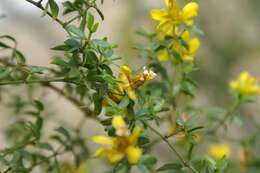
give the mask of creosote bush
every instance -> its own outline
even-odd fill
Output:
[[[165,0],[165,6],[161,9],[155,7],[151,11],[151,18],[157,26],[150,32],[143,30],[136,32],[147,40],[134,46],[145,64],[133,68],[126,64],[120,64],[121,57],[114,54],[114,50],[117,46],[109,42],[109,38],[96,38],[95,34],[105,17],[98,6],[104,4],[95,0],[64,0],[61,8],[55,0],[42,1],[24,0],[24,3],[30,3],[33,8],[37,8],[42,11],[42,16],[50,17],[67,35],[67,40],[52,48],[53,52],[60,55],[52,57],[51,67],[28,65],[27,58],[17,47],[17,40],[9,35],[0,35],[0,93],[2,98],[1,103],[14,114],[13,122],[7,125],[4,133],[7,141],[7,147],[0,150],[0,173],[28,173],[32,172],[71,173],[101,172],[97,163],[90,167],[90,160],[101,159],[108,167],[107,172],[116,173],[126,173],[135,172],[146,173],[169,172],[187,173],[258,172],[260,168],[260,157],[254,152],[259,134],[260,126],[252,117],[251,121],[256,130],[255,134],[248,134],[246,138],[240,139],[230,139],[225,135],[231,124],[237,125],[240,119],[239,107],[247,103],[252,103],[260,93],[259,79],[253,76],[247,71],[241,72],[237,79],[231,80],[227,91],[232,98],[232,102],[224,108],[216,107],[199,106],[194,104],[196,89],[199,85],[191,77],[199,68],[195,58],[200,45],[199,37],[203,37],[202,32],[196,24],[196,19],[199,15],[199,3],[194,1]],[[36,95],[43,90],[52,90],[66,99],[82,112],[82,119],[76,127],[61,123],[47,135],[44,128],[48,122],[54,121],[45,99]],[[85,123],[89,118],[102,125],[106,135],[97,134],[90,139],[82,134],[82,130]],[[153,151],[159,144],[170,152],[171,159],[166,162],[161,162],[162,155],[156,155]],[[239,151],[232,151],[233,145],[238,145],[240,155],[238,159],[233,159],[232,154]],[[73,158],[74,162],[68,162],[63,159],[69,155]],[[89,150],[90,144],[98,147],[96,151]],[[13,94],[13,90],[19,89],[25,92]],[[162,124],[167,124],[167,131]],[[65,15],[67,20],[62,20]]]

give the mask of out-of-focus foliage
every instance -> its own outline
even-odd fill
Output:
[[[118,59],[122,59],[113,52],[117,45],[110,43],[108,38],[96,38],[95,34],[99,28],[99,24],[105,17],[97,4],[96,0],[81,0],[65,1],[60,5],[54,0],[43,1],[23,0],[42,11],[42,16],[47,16],[60,25],[62,30],[68,35],[65,41],[50,49],[56,54],[52,59],[50,67],[30,65],[27,61],[27,57],[18,49],[16,39],[9,35],[0,35],[0,46],[1,50],[0,59],[0,93],[2,98],[1,103],[11,110],[14,115],[13,122],[6,127],[5,134],[9,145],[4,149],[0,150],[0,172],[6,173],[10,172],[17,173],[37,172],[78,173],[93,171],[99,172],[99,166],[95,164],[93,170],[87,166],[93,157],[97,158],[104,157],[110,166],[107,172],[118,173],[141,172],[139,173],[170,172],[216,173],[221,172],[257,172],[259,168],[259,157],[257,153],[260,126],[251,116],[248,120],[254,130],[252,134],[240,139],[231,138],[225,135],[233,125],[244,127],[243,120],[243,115],[238,115],[241,105],[254,102],[256,98],[260,93],[259,79],[246,71],[241,73],[239,77],[230,82],[230,93],[228,89],[228,83],[222,92],[229,93],[230,103],[225,101],[225,107],[212,107],[194,104],[194,99],[197,95],[196,90],[199,85],[192,76],[200,70],[196,57],[200,44],[199,38],[204,36],[195,21],[199,13],[200,3],[192,1],[165,0],[165,6],[161,9],[156,8],[151,10],[151,18],[158,24],[152,33],[141,29],[137,33],[145,40],[133,46],[145,65],[137,65],[133,69],[128,65],[119,65]],[[47,101],[38,95],[42,89],[54,91],[69,101],[83,113],[83,119],[75,126],[57,121],[58,126],[48,134],[46,124],[55,121],[55,113],[46,105]],[[91,119],[103,126],[106,135],[93,136],[92,141],[82,135],[82,129],[86,119]],[[172,156],[168,161],[161,161],[162,156],[154,153],[154,149],[161,141]],[[233,159],[232,145],[239,146],[239,159]],[[90,149],[93,142],[102,146],[95,152]],[[12,93],[13,88],[27,91],[22,93]],[[75,162],[62,160],[69,155]],[[219,46],[213,46],[217,51]],[[168,130],[164,131],[166,123]]]

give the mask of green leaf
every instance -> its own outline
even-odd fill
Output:
[[[85,29],[87,22],[87,14],[86,13],[88,12],[84,12],[80,23],[80,27],[79,27],[81,31],[83,31],[84,33]]]
[[[130,170],[129,165],[122,163],[124,164],[119,164],[114,167],[113,172],[114,173],[130,173]]]
[[[157,172],[169,170],[179,170],[183,167],[182,166],[181,164],[173,163],[167,163],[169,164],[165,164],[156,170]]]
[[[68,76],[69,75],[68,77],[70,78],[74,78],[79,76],[80,74],[79,70],[77,69],[79,68],[73,67],[70,69]]]
[[[90,13],[88,13],[87,20],[87,26],[90,32],[92,32],[92,28],[94,23],[94,16]]]
[[[70,135],[68,131],[64,128],[62,127],[60,127],[54,130],[56,131],[63,135],[68,139],[70,139]]]
[[[149,138],[144,136],[140,136],[139,140],[138,141],[138,145],[145,145],[150,143],[150,139]]]
[[[48,68],[47,67],[37,66],[30,65],[26,65],[26,67],[31,74],[35,73],[42,74],[43,72],[48,70]]]
[[[44,109],[44,105],[42,104],[43,103],[37,100],[34,100],[34,103],[36,107],[39,111],[43,111]]]
[[[5,48],[12,48],[6,44],[2,42],[0,42],[0,47]]]
[[[97,24],[94,24],[91,30],[92,33],[96,32],[98,28],[99,24],[100,23],[95,23]]]
[[[26,63],[26,59],[24,55],[19,51],[16,50],[15,53],[15,57],[18,64],[24,65]]]
[[[228,165],[228,162],[226,157],[221,158],[223,159],[217,160],[216,166],[218,171],[219,170],[221,171],[219,172],[224,172],[224,171]]]
[[[157,161],[157,159],[153,156],[149,154],[146,154],[142,156],[139,162],[139,164],[144,165],[154,165]]]
[[[38,116],[36,121],[34,125],[32,125],[31,129],[34,136],[38,139],[39,139],[41,135],[41,131],[43,126],[43,119],[39,116]]]
[[[99,115],[101,113],[102,109],[102,104],[103,98],[98,95],[99,94],[94,94],[93,98],[94,102],[94,111],[95,115]]]
[[[48,143],[44,142],[39,142],[41,143],[38,143],[39,148],[48,150],[53,151],[53,147]]]
[[[54,1],[56,0],[49,0],[49,3],[51,11],[52,14],[54,19],[56,19],[58,17],[59,9],[59,8],[56,2]]]
[[[121,108],[126,108],[128,105],[130,101],[128,97],[129,96],[125,96],[121,101],[118,106]]]
[[[56,57],[50,62],[53,64],[64,67],[68,67],[69,66],[66,61],[65,61],[61,58],[60,57]]]
[[[1,36],[1,38],[5,38],[10,40],[16,44],[17,44],[17,43],[16,39],[9,35],[5,35]]]
[[[69,50],[69,52],[72,52],[79,49],[81,46],[80,42],[78,40],[71,38],[72,39],[67,39],[64,43],[68,46]]]
[[[9,76],[10,73],[11,75],[11,70],[7,69],[0,69],[0,80],[5,78]]]
[[[57,135],[53,135],[50,137],[53,141],[54,140],[61,144],[65,146],[67,145],[67,141],[62,138],[61,136]]]
[[[138,165],[138,170],[139,168],[140,173],[152,173],[143,165]]]
[[[43,11],[42,12],[41,17],[43,17],[47,14],[49,5],[49,2],[47,2],[45,6]]]
[[[68,32],[73,34],[81,38],[84,38],[85,36],[84,31],[83,33],[80,29],[73,25],[70,25],[66,27],[66,29]]]
[[[86,57],[85,61],[85,65],[88,67],[96,67],[94,66],[98,65],[99,61],[97,56],[95,52],[88,50],[86,51],[85,52],[85,57]]]
[[[53,49],[51,50],[62,51],[67,51],[71,49],[66,45],[59,45],[57,46],[56,46],[50,49]]]

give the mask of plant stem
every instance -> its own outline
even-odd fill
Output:
[[[63,146],[60,146],[60,147],[45,159],[41,160],[36,163],[31,167],[30,166],[30,171],[32,171],[35,167],[40,165],[44,163],[49,161],[51,159],[58,156],[59,155],[63,154],[67,151],[65,150],[61,151]]]
[[[235,112],[239,106],[240,105],[240,101],[238,98],[230,108],[226,114],[225,115],[223,119],[218,122],[216,126],[211,129],[208,133],[211,134],[216,134],[219,128],[223,126],[230,117],[232,118]]]
[[[32,0],[24,0],[32,4],[40,9],[44,11],[45,10],[41,3],[43,1],[41,0],[38,2],[36,2]],[[52,14],[51,14],[48,10],[46,14],[52,18],[57,22],[64,28],[66,25],[67,24],[63,22],[59,19],[57,18],[54,18]]]
[[[192,165],[190,162],[185,160],[184,158],[166,138],[159,132],[151,126],[148,123],[148,127],[163,140],[169,147],[177,156],[179,158],[183,165],[184,166],[188,168],[194,173],[199,173]]]
[[[12,148],[8,148],[4,150],[0,150],[1,154],[2,152],[4,157],[10,154],[10,153],[14,153],[13,152],[22,148],[30,144],[34,145],[35,143],[35,142],[39,139],[35,138],[29,141],[24,142]]]
[[[42,83],[57,82],[66,82],[66,80],[63,76],[62,78],[58,78],[42,79],[38,79],[26,80],[22,80],[10,81],[0,82],[0,85],[10,85],[21,84],[25,84],[38,83]]]

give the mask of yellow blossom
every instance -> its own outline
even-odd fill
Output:
[[[122,117],[120,116],[114,116],[112,120],[112,125],[116,130],[116,135],[119,136],[129,136],[129,131],[126,124],[125,123]]]
[[[135,90],[142,85],[147,81],[153,80],[156,76],[156,75],[152,70],[143,68],[145,69],[144,70],[136,75],[132,75],[132,71],[131,68],[125,65],[123,66],[121,66],[118,77],[118,85],[117,89],[113,90],[108,92],[109,97],[117,103],[121,101],[124,95],[125,92],[131,100],[135,101],[136,99],[136,97]]]
[[[194,61],[194,57],[200,45],[200,42],[198,38],[191,38],[189,31],[184,31],[181,35],[182,40],[187,44],[188,48],[184,47],[179,41],[174,40],[171,45],[170,48],[171,49],[179,54],[182,59],[184,62],[188,62],[190,63]],[[170,55],[168,51],[165,49],[163,49],[159,51],[158,50],[157,57],[160,62],[163,62],[169,60]]]
[[[164,62],[169,60],[169,54],[168,50],[164,49],[162,49],[158,51],[157,54],[157,58],[160,62]]]
[[[165,0],[166,8],[164,9],[155,9],[151,10],[151,15],[152,19],[159,21],[159,25],[157,26],[157,30],[163,32],[167,35],[174,35],[175,33],[175,28],[179,25],[183,23],[184,23],[189,26],[192,25],[195,17],[198,16],[198,11],[199,5],[195,2],[191,2],[184,6],[182,10],[178,8],[176,0]]]
[[[243,71],[239,76],[237,80],[234,80],[230,82],[230,88],[234,91],[238,93],[242,96],[255,96],[259,94],[260,94],[260,88],[257,82],[256,78],[250,75],[250,73],[246,71]]]
[[[126,130],[126,126],[125,122],[122,117],[123,116],[114,116],[112,120],[112,125],[116,130],[116,136],[114,137],[100,136],[94,136],[92,139],[95,143],[103,145],[109,145],[100,148],[95,152],[94,157],[100,157],[104,156],[105,157],[113,164],[118,162],[124,158],[125,157],[127,157],[129,163],[132,164],[136,164],[139,160],[142,154],[142,150],[138,147],[137,148],[136,143],[141,133],[141,129],[137,126],[133,131],[131,135],[130,132],[125,133],[121,133],[122,129],[125,131]]]
[[[208,150],[208,154],[214,157],[214,158],[219,160],[223,158],[224,157],[230,157],[231,151],[230,147],[226,144],[213,144],[209,146]]]

